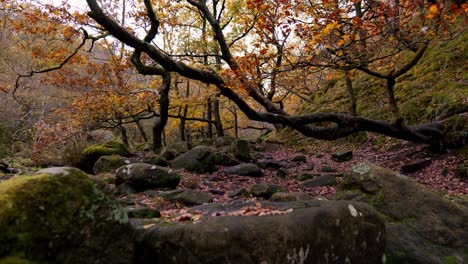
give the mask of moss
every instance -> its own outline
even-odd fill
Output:
[[[83,152],[83,154],[88,155],[101,155],[99,156],[116,155],[127,156],[130,154],[126,147],[121,143],[119,142],[114,141],[111,141],[104,143],[90,146],[86,148]]]
[[[37,262],[24,259],[24,258],[17,256],[7,256],[9,257],[1,258],[0,260],[0,264],[43,264],[38,262]]]
[[[128,156],[131,154],[126,147],[122,143],[114,141],[110,141],[105,143],[93,145],[86,148],[83,152],[83,158],[80,162],[78,167],[84,171],[88,173],[93,173],[93,165],[100,157],[113,155]]]
[[[445,259],[445,264],[456,264],[457,262],[455,257],[451,256],[446,256]]]
[[[125,213],[116,201],[109,196],[93,181],[84,173],[74,168],[60,169],[48,169],[38,175],[30,176],[17,176],[0,183],[0,245],[0,256],[13,256],[24,255],[27,259],[40,260],[60,259],[59,255],[64,259],[67,252],[80,249],[83,242],[87,241],[96,226],[100,226],[104,231],[106,224],[117,226],[128,221]]]

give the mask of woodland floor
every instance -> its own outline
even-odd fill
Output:
[[[234,203],[246,201],[257,201],[255,197],[245,198],[232,198],[228,195],[232,190],[245,187],[257,183],[271,183],[286,187],[289,192],[303,192],[325,199],[330,199],[336,191],[336,187],[321,187],[305,188],[301,187],[295,177],[305,173],[314,173],[327,174],[320,171],[325,165],[336,169],[335,175],[343,174],[356,164],[363,162],[370,162],[400,172],[402,165],[423,159],[431,160],[430,165],[415,172],[406,174],[429,188],[449,196],[468,194],[468,180],[456,178],[454,176],[456,166],[464,163],[460,150],[450,150],[441,154],[433,154],[422,146],[409,143],[398,143],[376,151],[371,139],[367,143],[360,144],[359,147],[342,145],[338,147],[334,144],[316,145],[301,147],[301,151],[280,145],[272,145],[264,151],[260,152],[258,160],[274,160],[286,164],[285,168],[291,176],[284,178],[278,178],[276,170],[263,170],[264,176],[255,178],[229,174],[225,172],[226,167],[220,167],[216,172],[207,174],[197,174],[182,170],[177,171],[183,175],[179,189],[187,188],[211,193],[214,197],[214,202],[227,203]],[[137,205],[142,205],[160,210],[163,217],[183,213],[187,210],[186,206],[176,203],[175,204],[149,194],[141,193],[128,196],[120,196],[119,198],[132,201]],[[344,148],[353,150],[353,159],[347,162],[340,163],[332,161],[331,154]],[[299,154],[307,156],[307,162],[299,163],[289,161],[292,157]],[[337,177],[338,185],[341,177]]]

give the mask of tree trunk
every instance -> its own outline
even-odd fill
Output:
[[[187,115],[188,110],[188,106],[186,104],[183,109],[182,118],[181,117],[179,127],[180,133],[180,137],[181,141],[186,141],[185,125],[186,119],[185,119]]]
[[[129,147],[129,143],[126,129],[121,123],[119,123],[117,129],[118,127],[118,130],[121,135],[123,144],[127,147]]]
[[[215,98],[213,102],[213,112],[217,134],[218,137],[223,137],[224,135],[223,127],[222,122],[220,115],[220,105],[219,107],[220,94],[218,93],[215,97]]]
[[[212,120],[212,101],[210,96],[209,98],[208,96],[207,101],[206,118],[210,121]],[[207,128],[207,137],[209,138],[213,138],[213,127],[211,122],[209,122],[208,121]]]
[[[238,138],[239,134],[238,136],[238,118],[237,111],[235,107],[233,107],[234,111],[233,110],[234,122],[234,126],[235,138]]]
[[[153,149],[155,152],[161,149],[163,145],[162,142],[162,136],[163,132],[168,120],[169,102],[169,94],[171,79],[170,73],[166,73],[163,77],[163,81],[162,88],[160,94],[159,100],[160,106],[160,116],[156,121],[153,127]]]
[[[394,89],[395,83],[396,83],[394,78],[390,78],[386,79],[387,86],[386,87],[388,97],[391,111],[395,120],[395,122],[399,122],[400,118],[401,118],[399,110],[396,99],[394,93]]]
[[[352,84],[352,80],[350,76],[350,72],[349,71],[345,71],[345,76],[347,92],[349,97],[350,103],[350,111],[351,115],[356,116],[357,116],[357,112],[356,110],[357,106],[356,99]]]
[[[135,122],[136,125],[144,141],[144,142],[148,142],[148,137],[145,131],[144,130],[143,126],[141,124],[140,120],[138,118],[134,118]]]

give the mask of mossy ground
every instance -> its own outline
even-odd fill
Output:
[[[402,116],[407,124],[413,124],[430,122],[445,111],[457,111],[467,107],[468,99],[468,67],[466,63],[468,52],[465,45],[468,40],[468,33],[465,32],[448,41],[432,43],[418,64],[407,73],[398,78],[395,88],[395,93]],[[357,110],[358,114],[369,118],[390,121],[392,117],[386,96],[385,81],[370,76],[364,73],[356,71],[352,81],[357,100]],[[297,113],[330,112],[341,112],[345,113],[349,111],[349,103],[344,76],[339,76],[324,83],[314,94],[310,99],[312,103],[307,102],[294,109]],[[306,144],[316,144],[316,142],[288,129],[287,129],[278,136],[291,146],[300,146]],[[351,143],[357,138],[349,136],[345,141]],[[342,144],[343,142],[335,141],[333,145]]]

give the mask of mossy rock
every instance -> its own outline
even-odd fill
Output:
[[[93,168],[93,172],[96,174],[110,172],[115,172],[115,170],[122,166],[132,163],[132,161],[127,158],[116,155],[111,155],[107,156],[101,156],[94,164]]]
[[[123,156],[125,157],[130,156],[130,153],[126,147],[122,143],[114,141],[110,141],[105,143],[93,145],[86,148],[83,152],[83,158],[79,164],[79,168],[88,173],[93,173],[93,167],[95,163],[99,158],[103,156],[116,155]]]
[[[102,184],[92,180],[83,172],[75,168],[64,167],[62,168],[51,168],[39,171],[37,175],[27,176],[17,176],[0,183],[0,263],[131,263],[133,252],[133,232],[128,223],[127,215],[116,201],[108,195]]]
[[[468,256],[468,208],[461,203],[455,203],[432,191],[410,178],[393,171],[371,164],[360,164],[353,167],[352,171],[346,175],[334,199],[339,200],[347,200],[365,202],[372,206],[384,216],[386,223],[386,247],[387,263],[400,263],[433,264],[444,263],[445,257],[449,257],[461,264]]]

